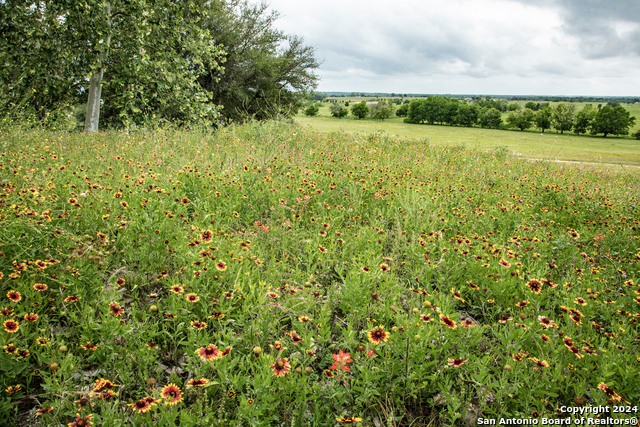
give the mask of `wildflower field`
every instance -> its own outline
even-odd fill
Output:
[[[501,150],[478,152],[459,147],[433,147],[422,141],[402,141],[377,135],[317,134],[285,124],[271,123],[229,127],[212,134],[164,130],[131,134],[110,132],[93,135],[7,130],[0,135],[0,382],[0,424],[56,426],[331,426],[350,423],[365,426],[474,426],[480,418],[554,419],[580,416],[561,408],[604,406],[611,410],[595,416],[626,420],[636,417],[640,400],[640,250],[639,177],[631,175],[611,175],[510,158]]]

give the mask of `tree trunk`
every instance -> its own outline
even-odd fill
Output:
[[[104,48],[100,55],[101,68],[95,71],[91,76],[88,100],[87,104],[84,130],[87,134],[97,132],[99,127],[99,123],[101,96],[101,85],[104,73],[105,62],[107,58],[111,37],[110,30],[107,36],[106,36]],[[106,11],[109,30],[111,29],[111,10],[110,3],[107,3]]]
[[[85,125],[85,133],[91,133],[98,131],[100,111],[101,91],[101,80],[102,82],[104,67],[98,70],[91,76],[89,94],[86,112]]]

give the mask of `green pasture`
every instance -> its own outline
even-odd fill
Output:
[[[585,135],[576,135],[572,132],[558,133],[548,130],[543,134],[534,129],[524,131],[483,129],[441,125],[413,124],[404,123],[402,118],[396,117],[382,121],[370,119],[358,120],[349,116],[342,119],[331,117],[327,104],[323,104],[317,117],[308,117],[301,112],[295,119],[297,123],[323,133],[342,131],[351,134],[364,134],[379,133],[393,137],[417,139],[427,139],[432,144],[446,146],[466,145],[467,147],[485,151],[500,148],[506,149],[509,153],[518,157],[596,163],[632,166],[640,166],[640,141],[627,137],[608,137]],[[634,105],[630,110],[640,119],[640,107]],[[633,133],[639,127],[636,123]]]

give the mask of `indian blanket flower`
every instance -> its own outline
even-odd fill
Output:
[[[37,321],[39,317],[38,314],[32,313],[25,314],[24,319],[24,320],[29,322],[33,322]]]
[[[205,378],[200,378],[202,379],[193,379],[188,382],[187,387],[187,388],[198,387],[202,387],[208,383],[210,381],[209,380]]]
[[[549,367],[549,363],[543,360],[539,360],[536,358],[527,358],[530,360],[534,362],[537,366],[547,368],[545,367]]]
[[[21,389],[21,385],[17,384],[19,385],[13,386],[9,386],[5,391],[9,394],[14,394],[20,391]]]
[[[186,299],[189,303],[190,302],[194,303],[199,301],[199,297],[195,294],[194,293],[190,293],[186,295]]]
[[[34,289],[40,292],[46,291],[48,288],[49,287],[45,284],[39,283],[35,283],[33,287]]]
[[[442,315],[440,315],[441,323],[452,329],[456,329],[457,327],[457,325],[455,321],[446,316]]]
[[[465,301],[462,297],[460,293],[455,290],[455,288],[453,288],[452,287],[451,292],[455,298],[459,300],[464,303]]]
[[[199,321],[191,321],[190,324],[197,330],[201,330],[206,328],[207,327],[207,323]]]
[[[88,350],[95,351],[98,347],[99,346],[92,344],[94,343],[88,342],[85,344],[81,345],[81,346],[84,350]]]
[[[19,323],[13,320],[6,320],[3,324],[4,327],[6,332],[10,333],[14,333],[18,331],[19,329]]]
[[[55,408],[51,407],[47,407],[49,408],[44,408],[38,409],[38,411],[36,413],[37,416],[41,416],[53,410]]]
[[[305,340],[295,333],[297,332],[295,331],[291,331],[291,332],[287,334],[293,341],[294,345],[296,345]]]
[[[448,359],[448,366],[459,367],[461,366],[469,360],[465,360],[458,358],[455,359]]]
[[[270,346],[271,348],[280,352],[286,349],[287,347],[282,346],[282,343],[279,341],[275,341],[275,342],[272,346],[270,343]]]
[[[6,293],[7,298],[13,302],[19,302],[22,298],[20,292],[13,290],[12,290]]]
[[[227,268],[226,263],[222,261],[219,261],[219,262],[215,264],[216,269],[220,271],[225,271]]]
[[[170,288],[170,291],[176,294],[180,293],[184,291],[184,290],[185,289],[178,285],[175,285]]]
[[[118,303],[112,302],[114,303],[110,303],[109,306],[111,313],[116,317],[117,317],[121,316],[124,312],[124,311]]]
[[[130,406],[134,412],[143,413],[144,413],[150,410],[152,406],[152,403],[145,398],[140,400],[134,403],[128,404],[126,406]]]
[[[105,391],[110,390],[119,386],[106,379],[102,378],[102,379],[95,380],[95,384],[94,388],[91,393],[96,394],[101,393]]]
[[[504,315],[499,321],[499,323],[504,324],[505,324],[513,318],[507,315]]]
[[[290,371],[291,367],[288,362],[288,358],[282,358],[277,360],[269,367],[274,370],[273,371],[273,375],[279,377],[283,377]]]
[[[73,422],[68,424],[68,427],[87,427],[92,425],[93,423],[90,421],[92,417],[92,413],[84,417],[81,417],[80,414],[76,414],[76,418]]]
[[[549,341],[550,343],[550,338],[547,336],[543,334],[542,333],[541,338],[543,341],[548,343]]]
[[[73,295],[65,298],[64,302],[75,303],[82,298],[78,295]]]
[[[220,351],[214,344],[210,344],[206,347],[202,347],[195,352],[201,359],[206,361],[211,360],[215,360],[223,357]]]
[[[366,333],[367,334],[369,341],[376,345],[380,343],[388,341],[389,337],[389,333],[383,330],[385,326],[381,325]]]
[[[49,339],[42,337],[38,337],[36,340],[37,343],[41,346],[45,346],[49,341]]]
[[[344,415],[337,418],[335,418],[338,423],[343,424],[355,424],[361,422],[362,420],[361,418],[349,416],[344,416]]]
[[[298,317],[298,319],[300,322],[308,322],[312,321],[312,319],[306,316],[302,316]]]
[[[530,288],[532,292],[536,294],[541,294],[542,284],[539,280],[534,279],[531,279],[526,285]]]
[[[599,389],[606,393],[612,400],[617,401],[621,401],[622,399],[623,398],[604,383],[602,382],[598,385],[598,389]]]
[[[181,391],[176,385],[171,383],[164,387],[161,392],[161,397],[165,399],[164,405],[175,405],[183,400],[183,396]]]
[[[525,301],[520,302],[515,305],[520,308],[521,308],[525,307],[530,304],[530,302],[525,300]]]

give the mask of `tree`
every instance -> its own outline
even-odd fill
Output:
[[[366,117],[369,112],[369,108],[367,106],[365,101],[356,104],[354,104],[350,107],[352,115],[358,118],[358,119],[362,119]]]
[[[454,118],[454,122],[459,125],[464,126],[470,127],[477,124],[479,118],[480,112],[480,108],[476,105],[471,105],[463,103],[460,103],[458,107],[457,112]]]
[[[337,118],[341,118],[346,116],[348,113],[348,109],[342,106],[337,103],[334,103],[334,104],[330,106],[330,111],[332,116]]]
[[[534,118],[534,122],[536,127],[540,129],[543,134],[545,130],[550,129],[552,120],[553,112],[550,106],[545,106],[536,111]]]
[[[521,110],[521,106],[516,102],[515,102],[508,104],[508,111],[517,111]]]
[[[562,131],[561,132],[562,135],[565,130],[570,130],[573,126],[573,122],[575,111],[575,104],[571,104],[567,105],[563,101],[556,106],[552,110],[552,124],[554,129]]]
[[[315,116],[317,115],[319,111],[319,106],[316,104],[314,103],[310,105],[305,109],[305,115],[310,116]]]
[[[530,101],[525,104],[525,108],[527,108],[533,111],[537,111],[540,107],[540,104],[538,103],[536,104],[535,102],[531,101]]]
[[[243,0],[197,0],[203,3],[201,25],[210,32],[210,42],[223,46],[226,52],[224,70],[212,69],[199,78],[200,84],[212,94],[212,103],[223,105],[222,116],[227,121],[244,121],[252,118],[259,120],[293,115],[303,103],[305,94],[314,90],[319,79],[315,72],[320,64],[315,58],[314,48],[305,45],[302,38],[286,34],[274,27],[276,21],[280,16],[277,11],[269,11],[269,5],[265,2],[253,5]]]
[[[576,114],[574,123],[573,130],[576,134],[585,134],[591,127],[592,122],[595,117],[596,113],[591,104],[587,104],[583,109]]]
[[[396,111],[396,116],[401,117],[406,117],[408,112],[409,106],[409,104],[402,104]]]
[[[603,133],[603,137],[605,137],[609,134],[616,135],[628,135],[630,127],[634,126],[636,118],[629,113],[625,108],[619,105],[615,107],[606,105],[598,110],[592,122],[591,129],[591,133],[594,134]]]
[[[488,108],[483,110],[480,116],[480,124],[483,128],[498,129],[502,123],[502,119],[500,111],[494,108]]]
[[[25,101],[39,113],[61,102],[77,102],[84,97],[87,103],[85,126],[87,132],[97,132],[101,117],[122,124],[132,116],[151,116],[156,114],[182,122],[202,121],[216,117],[217,107],[207,103],[211,95],[197,84],[197,77],[206,68],[218,70],[223,51],[208,39],[206,30],[198,25],[202,0],[189,0],[178,2],[167,0],[149,0],[129,1],[87,0],[79,3],[60,0],[46,0],[35,2],[3,1],[3,13],[0,18],[0,27],[7,36],[0,45],[0,61],[9,65],[0,72],[0,81],[10,89],[2,94],[14,99],[30,92],[33,96]],[[48,104],[44,105],[41,100],[41,93]]]
[[[512,112],[509,113],[507,119],[507,124],[511,127],[518,128],[522,131],[531,127],[534,117],[534,113],[530,109],[526,108],[524,110]]]
[[[378,120],[383,120],[390,117],[394,112],[394,104],[385,100],[383,100],[369,105],[369,112],[371,117]]]

